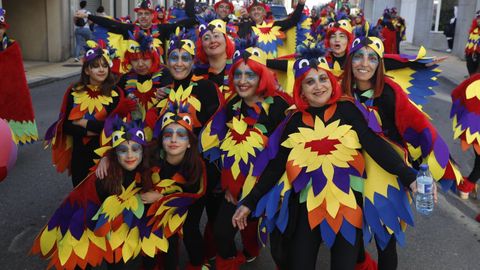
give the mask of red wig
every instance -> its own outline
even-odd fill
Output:
[[[255,93],[256,95],[265,96],[274,96],[276,91],[278,88],[278,84],[275,77],[274,73],[270,70],[264,65],[257,62],[248,58],[246,62],[242,59],[240,59],[231,66],[229,73],[229,85],[230,89],[234,89],[234,74],[235,70],[239,67],[241,63],[245,63],[250,69],[258,75],[260,79],[258,87]]]
[[[208,57],[205,52],[202,43],[202,39],[203,38],[199,37],[196,42],[196,48],[197,48],[196,52],[196,56],[197,58],[200,62],[205,64],[209,62]],[[225,34],[223,34],[226,42],[226,53],[227,59],[232,59],[233,55],[235,51],[235,45],[233,41]]]
[[[160,69],[160,58],[158,53],[153,51],[139,52],[132,53],[127,51],[125,53],[123,65],[124,69],[129,70],[131,63],[132,60],[145,59],[151,59],[152,61],[152,65],[149,71],[150,73],[154,73]]]
[[[327,29],[326,37],[324,42],[325,48],[330,48],[330,43],[329,38],[330,40],[331,35],[337,31],[340,31],[347,35],[347,43],[346,50],[345,54],[348,55],[349,51],[349,47],[350,45],[353,41],[353,34],[339,27],[331,27]]]
[[[214,9],[216,12],[220,4],[227,4],[230,8],[230,13],[233,13],[234,11],[234,5],[230,2],[227,0],[223,0],[216,2],[214,6]]]
[[[295,78],[293,89],[293,96],[294,102],[298,110],[302,111],[302,112],[306,110],[310,106],[306,100],[302,96],[302,83],[307,75],[312,69],[311,69],[307,72],[306,72],[299,77]],[[332,87],[332,94],[330,100],[326,104],[332,104],[338,101],[342,94],[340,86],[335,76],[328,70],[323,69],[319,68],[325,71],[331,83]]]

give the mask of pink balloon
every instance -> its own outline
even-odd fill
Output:
[[[4,178],[10,169],[12,168],[16,161],[17,155],[17,147],[13,140],[10,128],[8,124],[4,119],[0,119],[0,150],[1,148],[0,155],[0,167],[2,172],[0,174],[0,182]]]

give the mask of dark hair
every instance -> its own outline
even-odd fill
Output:
[[[103,188],[111,195],[115,194],[119,195],[122,190],[122,186],[124,175],[124,168],[120,164],[115,149],[111,148],[107,153],[106,156],[109,161],[109,165],[107,170],[107,175],[104,180],[101,181]],[[137,166],[136,170],[142,174],[141,181],[143,191],[147,191],[153,189],[153,184],[151,176],[152,174],[149,166],[146,160],[149,154],[148,147],[144,147],[143,150],[141,163]]]
[[[349,54],[344,65],[344,70],[342,82],[342,87],[344,94],[350,97],[353,97],[353,86],[355,82],[355,79],[353,75],[352,60],[352,54]],[[371,80],[374,86],[374,97],[378,97],[382,94],[385,82],[384,77],[385,77],[384,70],[384,62],[382,57],[378,56],[379,59],[379,63],[375,72],[373,76],[370,80]]]
[[[101,54],[90,61],[86,62],[83,63],[80,80],[77,84],[82,84],[85,86],[89,84],[90,82],[90,76],[86,74],[86,69],[94,67],[99,64],[104,64],[106,63],[108,65],[107,61]],[[115,83],[116,83],[115,78],[111,70],[110,65],[108,68],[108,75],[104,82],[102,83],[101,87],[101,91],[102,95],[109,96],[111,95],[111,90],[114,89]]]
[[[80,7],[81,9],[82,7],[82,9],[86,7],[87,3],[87,1],[80,1],[80,5],[79,3]]]
[[[105,10],[103,6],[101,5],[97,8],[96,12],[99,13],[103,13]]]
[[[203,162],[200,154],[198,148],[198,142],[197,138],[194,133],[188,130],[189,141],[190,147],[186,151],[182,161],[181,160],[179,173],[184,177],[186,182],[185,185],[192,185],[196,183],[202,177],[203,171]],[[166,158],[162,157],[162,152],[164,151],[162,145],[162,136],[158,139],[152,141],[151,153],[148,158],[153,160],[149,160],[161,165],[165,164]]]

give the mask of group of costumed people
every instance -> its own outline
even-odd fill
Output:
[[[213,261],[216,269],[234,270],[259,256],[260,247],[269,240],[272,256],[278,269],[314,269],[320,244],[324,242],[330,250],[331,269],[396,269],[398,264],[396,244],[405,245],[405,229],[414,224],[410,195],[416,191],[416,171],[421,164],[428,164],[433,177],[445,191],[465,184],[445,142],[422,110],[438,75],[437,59],[427,57],[423,48],[415,55],[387,54],[378,29],[366,23],[354,31],[345,14],[336,14],[314,32],[310,20],[303,12],[305,1],[300,0],[291,16],[281,21],[267,20],[267,5],[254,1],[245,11],[251,19],[233,23],[228,15],[233,12],[232,3],[223,0],[214,5],[219,16],[196,17],[193,12],[194,0],[186,0],[185,17],[170,25],[155,21],[156,14],[150,0],[142,0],[135,9],[139,20],[132,24],[81,13],[75,15],[95,23],[95,39],[87,42],[79,81],[72,84],[65,93],[58,120],[46,131],[45,140],[51,146],[53,163],[58,171],[71,173],[73,188],[33,242],[32,253],[49,260],[48,269],[90,269],[106,263],[108,269],[131,269],[132,263],[141,269],[179,269],[179,241],[183,241],[188,257],[187,269],[210,269]],[[466,147],[472,143],[478,152],[478,142],[467,125],[477,125],[456,115],[460,130],[456,133]],[[378,251],[378,265],[367,253],[364,246],[374,240]],[[466,112],[470,104],[460,97],[458,112]],[[208,220],[203,233],[200,226],[204,209]],[[237,249],[234,238],[239,231],[243,248]]]

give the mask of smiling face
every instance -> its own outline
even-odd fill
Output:
[[[333,55],[337,57],[341,57],[345,55],[348,42],[348,38],[347,34],[339,30],[338,30],[331,34],[331,35],[329,39],[329,45],[332,50]]]
[[[171,74],[175,80],[180,80],[184,79],[191,73],[193,65],[193,56],[189,53],[183,49],[175,49],[169,54],[168,59],[168,68]]]
[[[261,24],[263,21],[266,15],[266,13],[265,9],[261,6],[253,6],[250,10],[250,16],[253,21],[257,24]]]
[[[325,105],[330,99],[332,95],[332,85],[330,80],[326,72],[322,69],[311,69],[306,76],[302,81],[302,91],[301,95],[308,103],[312,107],[321,107]]]
[[[215,10],[219,17],[222,19],[226,18],[232,11],[230,9],[230,5],[229,5],[226,3],[223,3],[219,4],[217,9]]]
[[[140,75],[146,75],[150,73],[150,70],[152,66],[152,59],[151,59],[147,57],[141,57],[139,58],[130,60],[132,67],[135,72]]]
[[[258,88],[260,80],[259,76],[243,61],[234,72],[234,79],[233,79],[235,90],[239,96],[245,100],[252,100],[257,98],[256,92]]]
[[[358,84],[360,83],[365,85],[372,84],[371,80],[375,73],[379,64],[379,58],[377,54],[372,48],[368,47],[364,47],[356,51],[352,56],[352,70],[355,80]]]
[[[220,32],[214,30],[213,32],[209,30],[202,36],[202,45],[204,50],[207,57],[212,57],[222,55],[226,55],[226,43],[225,36]]]
[[[143,29],[149,28],[151,27],[153,18],[154,16],[150,10],[144,9],[140,9],[137,13],[138,22],[141,28],[145,28]]]
[[[183,159],[184,156],[187,150],[190,146],[188,130],[184,127],[177,123],[171,123],[164,128],[162,135],[162,146],[165,151],[167,160]]]
[[[139,144],[133,141],[126,140],[116,147],[115,148],[119,164],[126,170],[131,171],[135,170],[142,161],[143,147]]]
[[[100,86],[107,78],[109,74],[109,67],[107,61],[102,57],[101,56],[98,60],[94,60],[91,64],[87,66],[85,70],[84,69],[85,74],[89,76],[89,83],[92,85]]]

